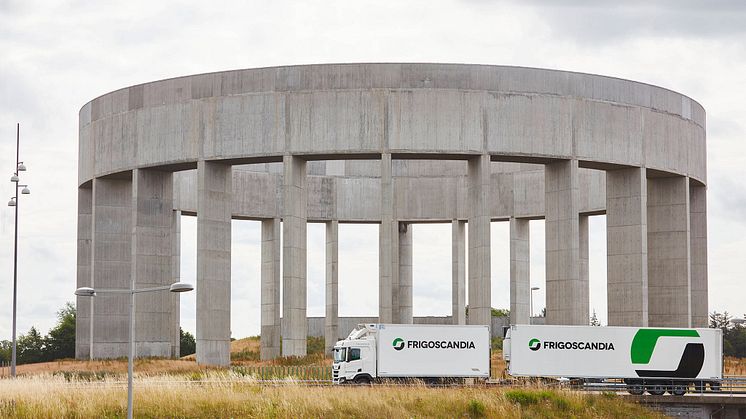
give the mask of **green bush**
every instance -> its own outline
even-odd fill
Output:
[[[486,408],[484,404],[480,401],[475,399],[471,399],[468,404],[468,413],[470,417],[475,418],[479,418],[484,417],[486,412]]]

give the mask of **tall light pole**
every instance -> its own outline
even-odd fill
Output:
[[[170,285],[138,289],[134,289],[134,282],[129,289],[100,289],[96,290],[89,287],[84,287],[78,288],[75,292],[75,296],[90,297],[95,297],[98,293],[107,294],[130,294],[129,306],[130,310],[129,317],[129,343],[128,366],[128,413],[127,418],[132,419],[133,415],[133,362],[135,355],[135,300],[135,294],[140,293],[168,290],[172,292],[188,292],[194,289],[193,285],[181,282],[177,282]]]
[[[540,289],[539,287],[531,287],[530,302],[530,309],[529,324],[531,324],[531,319],[534,315],[533,308],[533,297],[534,291],[536,291]]]
[[[16,377],[17,349],[16,327],[17,321],[17,267],[18,245],[18,234],[19,188],[23,187],[21,194],[31,194],[28,185],[20,185],[19,172],[26,171],[26,167],[19,159],[20,129],[20,125],[18,122],[17,127],[17,142],[16,163],[15,170],[10,180],[15,184],[15,196],[10,199],[7,206],[15,207],[15,221],[14,244],[14,263],[13,286],[12,319],[12,339],[11,362],[11,377]]]

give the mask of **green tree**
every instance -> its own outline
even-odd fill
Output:
[[[593,313],[590,319],[590,325],[593,326],[601,326],[601,324],[597,317],[597,315],[595,310],[594,308]]]
[[[44,350],[45,356],[45,360],[54,360],[75,357],[76,310],[75,306],[68,301],[57,313],[58,323],[49,333],[45,339],[45,346]]]
[[[187,332],[180,328],[180,355],[181,357],[193,354],[196,352],[196,342],[194,337],[191,333]]]
[[[510,310],[508,309],[501,309],[491,308],[491,316],[494,317],[510,317]]]
[[[729,315],[727,311],[720,313],[714,310],[709,316],[709,328],[719,328],[725,331],[731,327],[731,322],[732,316]]]
[[[7,340],[3,340],[1,341],[0,342],[0,362],[10,362],[11,358],[12,342]]]
[[[35,363],[44,361],[44,337],[40,334],[36,328],[32,326],[27,334],[19,336],[17,343],[17,363],[22,364]]]

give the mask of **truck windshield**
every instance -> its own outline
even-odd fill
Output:
[[[333,357],[334,363],[338,363],[343,361],[347,358],[346,357],[347,348],[334,348],[333,355]]]

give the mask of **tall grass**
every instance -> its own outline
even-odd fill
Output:
[[[593,395],[542,389],[503,390],[490,387],[434,388],[420,386],[330,387],[306,387],[291,383],[281,386],[262,386],[252,379],[228,372],[205,371],[194,381],[185,376],[138,376],[135,389],[135,416],[140,417],[265,417],[273,418],[326,417],[406,418],[411,417],[487,417],[491,418],[544,417],[608,418],[619,417],[662,417],[656,413],[613,396]],[[17,380],[0,380],[0,417],[42,418],[63,417],[119,417],[124,415],[126,406],[126,386],[122,377],[103,377],[101,381],[68,381],[62,376],[41,375],[33,377],[22,377]]]

